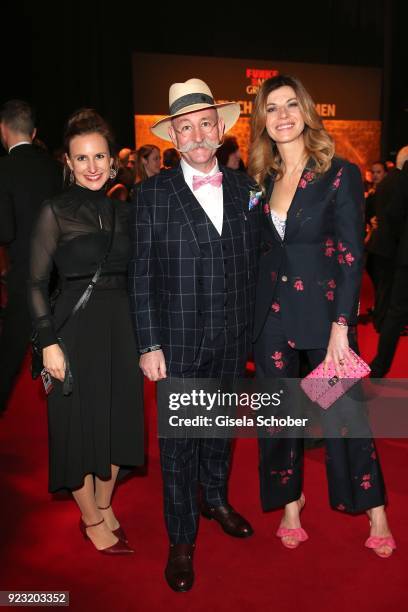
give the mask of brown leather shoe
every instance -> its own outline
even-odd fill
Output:
[[[167,565],[165,571],[165,576],[168,584],[174,591],[181,592],[185,592],[191,589],[194,582],[193,557],[195,546],[194,544],[171,544],[169,550],[169,555]]]
[[[234,537],[245,538],[251,536],[254,532],[249,522],[234,510],[230,505],[226,505],[211,507],[203,503],[201,507],[201,512],[202,516],[210,520],[213,519],[217,521],[221,526],[225,533]]]

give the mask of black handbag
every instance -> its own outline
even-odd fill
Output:
[[[112,202],[112,224],[109,242],[107,249],[94,275],[84,291],[72,309],[55,330],[57,334],[78,311],[85,308],[104,267],[111,251],[114,237],[116,221],[116,208]],[[31,366],[31,373],[33,380],[43,373],[44,368],[43,359],[43,350],[40,344],[38,331],[34,329],[31,338],[32,355]],[[58,343],[64,354],[65,364],[65,377],[63,383],[63,395],[69,395],[72,391],[73,379],[70,367],[69,356],[63,341],[59,336],[57,338]],[[50,298],[51,311],[53,312],[60,291],[57,289]]]

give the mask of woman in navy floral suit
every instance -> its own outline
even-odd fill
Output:
[[[265,195],[263,232],[255,314],[255,358],[258,378],[299,377],[299,351],[305,351],[312,369],[322,362],[333,364],[339,376],[348,362],[348,345],[357,350],[355,332],[359,295],[363,266],[364,197],[360,172],[353,163],[334,157],[334,144],[321,123],[309,94],[297,79],[282,75],[265,81],[258,92],[252,118],[252,141],[249,172],[263,188]],[[389,557],[396,546],[388,527],[384,508],[385,496],[382,474],[372,438],[326,438],[327,466],[330,500],[332,508],[353,513],[366,511],[370,518],[371,530],[366,545],[382,557]],[[308,537],[300,522],[300,512],[304,504],[302,489],[303,440],[279,438],[273,436],[260,440],[261,501],[265,511],[284,505],[284,513],[277,534],[287,548],[295,548]]]

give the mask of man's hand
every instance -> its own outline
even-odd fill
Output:
[[[166,365],[164,355],[162,350],[155,350],[141,355],[139,363],[141,369],[143,373],[149,380],[154,382],[162,379],[166,378]]]

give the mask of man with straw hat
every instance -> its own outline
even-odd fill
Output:
[[[259,205],[251,190],[251,182],[247,176],[224,167],[219,169],[215,153],[224,135],[238,121],[240,110],[239,103],[216,104],[208,85],[199,79],[193,78],[183,83],[174,83],[169,90],[169,115],[156,122],[151,129],[154,134],[172,143],[182,157],[179,165],[142,183],[134,195],[133,250],[130,268],[130,288],[133,316],[141,358],[140,367],[149,380],[157,381],[167,377],[233,379],[243,376],[249,347],[258,245]],[[194,578],[192,563],[199,515],[216,520],[228,535],[244,538],[253,534],[250,524],[230,506],[227,500],[227,484],[231,447],[230,439],[191,439],[185,438],[159,438],[164,487],[164,508],[166,525],[170,541],[169,557],[165,573],[168,584],[174,591],[187,591],[192,587]]]

